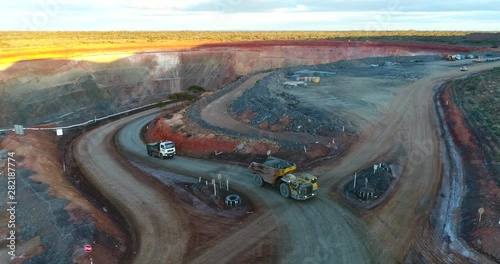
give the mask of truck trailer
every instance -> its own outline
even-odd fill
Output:
[[[165,142],[160,142],[148,143],[147,146],[147,152],[149,156],[155,156],[159,158],[163,159],[166,157],[172,157],[176,155],[176,151],[175,144],[171,141],[167,141]]]
[[[318,185],[317,182],[317,177],[304,173],[293,173],[297,168],[295,163],[293,162],[273,157],[269,157],[264,163],[252,162],[248,168],[251,173],[253,173],[253,183],[258,186],[263,186],[264,182],[279,187],[281,195],[286,198],[291,197],[297,200],[305,200],[317,196]]]

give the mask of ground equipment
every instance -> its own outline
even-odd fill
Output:
[[[273,157],[268,157],[264,163],[252,162],[249,166],[249,171],[253,173],[253,182],[258,186],[263,186],[264,183],[268,183],[274,186],[279,186],[280,192],[285,198],[291,197],[297,200],[305,200],[317,196],[318,185],[317,182],[317,177],[304,173],[296,173],[292,174],[297,168],[295,163],[293,162]]]

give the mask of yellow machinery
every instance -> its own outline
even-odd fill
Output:
[[[286,198],[291,197],[298,200],[305,200],[317,196],[318,185],[317,182],[317,177],[309,174],[301,173],[290,174],[296,170],[296,163],[272,157],[270,157],[263,163],[252,162],[249,167],[249,171],[254,174],[253,182],[258,186],[263,186],[264,182],[277,186],[279,185],[280,193]]]

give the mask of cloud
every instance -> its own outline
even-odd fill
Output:
[[[298,12],[304,11],[308,10],[307,6],[303,5],[297,5],[296,7],[292,8],[287,7],[283,8],[277,8],[272,11],[274,14],[274,12],[279,13]]]
[[[250,1],[238,0],[95,0],[24,0],[3,2],[0,17],[10,23],[0,23],[0,30],[20,30],[27,21],[42,21],[36,30],[364,30],[368,29],[381,30],[399,30],[403,29],[430,30],[497,30],[500,23],[500,6],[497,1],[489,0],[463,1],[465,0],[447,1],[425,0],[417,2],[408,0],[391,0],[385,1],[363,0],[332,0],[328,1],[314,0],[303,1],[293,0],[254,0]],[[47,11],[47,3],[60,3],[55,11]],[[49,17],[46,21],[41,20],[44,15]]]

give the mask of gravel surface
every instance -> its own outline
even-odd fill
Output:
[[[250,76],[245,76],[241,78],[222,89],[214,93],[209,96],[203,98],[193,104],[188,111],[187,115],[190,119],[198,124],[202,127],[221,134],[230,135],[239,137],[243,136],[252,139],[260,139],[265,138],[279,143],[282,148],[289,149],[294,149],[303,146],[294,141],[284,140],[277,139],[271,136],[267,136],[263,134],[259,134],[247,133],[225,128],[220,126],[216,126],[211,124],[204,120],[201,116],[201,112],[203,108],[221,97],[226,94],[234,90],[240,86],[244,82],[250,78]],[[262,73],[267,71],[261,71],[254,73],[257,74]]]
[[[89,243],[93,240],[97,232],[95,225],[87,221],[75,221],[71,219],[69,214],[65,208],[69,203],[67,200],[55,198],[47,194],[48,185],[35,182],[28,178],[37,172],[26,169],[18,169],[16,179],[16,238],[18,249],[15,256],[20,256],[19,246],[22,245],[21,241],[27,241],[39,236],[44,247],[44,252],[29,259],[23,262],[28,264],[49,263],[72,263],[75,250],[75,245],[82,245],[82,254],[84,244]],[[2,192],[0,207],[7,208],[7,192]],[[0,177],[0,184],[7,187],[7,177]],[[2,255],[0,259],[0,263],[4,263],[6,256]]]
[[[289,131],[301,132],[313,135],[323,134],[329,136],[336,136],[342,130],[342,126],[347,124],[347,122],[337,117],[321,111],[312,105],[304,105],[299,98],[285,92],[275,90],[269,87],[281,86],[278,81],[279,72],[274,72],[260,81],[252,88],[248,90],[240,97],[235,100],[231,107],[231,111],[235,116],[239,116],[250,109],[251,113],[256,113],[256,116],[248,123],[253,126],[257,126],[266,120],[271,125],[277,123],[288,116],[291,117],[290,123],[285,129]]]
[[[334,63],[310,66],[296,66],[277,70],[260,81],[252,88],[248,90],[231,105],[230,110],[237,119],[250,110],[254,115],[248,124],[256,127],[267,121],[269,126],[278,125],[289,117],[290,120],[284,129],[288,131],[301,132],[313,135],[322,135],[332,137],[338,137],[345,128],[350,133],[356,133],[360,130],[357,124],[350,118],[341,113],[346,110],[338,107],[348,101],[358,101],[354,103],[370,109],[371,112],[380,112],[380,107],[360,97],[349,98],[347,93],[336,90],[331,90],[331,87],[346,85],[336,83],[338,79],[357,77],[362,81],[362,77],[384,80],[381,84],[386,90],[388,86],[396,86],[419,79],[428,74],[425,70],[415,70],[414,67],[426,62],[440,59],[440,56],[425,56],[397,57],[380,57],[349,61],[340,61]],[[320,71],[331,72],[333,76],[323,77],[319,84],[308,83],[308,87],[300,87],[284,88],[283,82],[294,81],[294,78],[285,78],[300,70]],[[335,108],[325,109],[321,106],[323,100],[336,101],[337,97],[340,98]],[[379,92],[385,92],[373,83],[363,84],[364,85],[371,85]],[[324,94],[318,95],[318,89],[331,92]],[[344,108],[357,108],[352,104]],[[385,101],[385,99],[372,99],[376,101]],[[323,85],[329,86],[328,91]],[[387,95],[390,99],[394,95]]]

